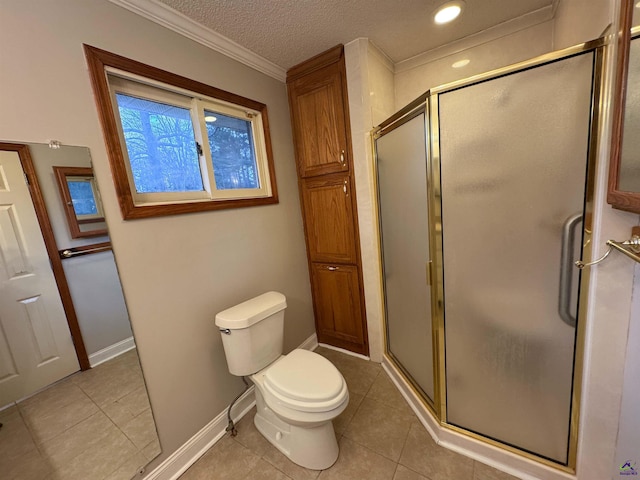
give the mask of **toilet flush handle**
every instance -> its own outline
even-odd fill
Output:
[[[220,332],[223,333],[227,335],[231,335],[231,330],[228,328],[224,328],[226,329],[219,329]]]

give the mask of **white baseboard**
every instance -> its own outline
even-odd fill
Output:
[[[441,426],[438,420],[433,417],[399,371],[395,367],[385,355],[382,364],[384,369],[417,416],[420,421],[437,444],[523,480],[576,480],[576,476],[544,465],[516,454],[485,443]]]
[[[90,366],[94,367],[114,358],[136,347],[133,336],[105,348],[88,356],[89,360]]]
[[[314,333],[309,337],[299,346],[296,348],[303,349],[312,351],[315,350],[318,346],[317,335]]]
[[[369,357],[364,355],[349,351],[349,350],[344,349],[330,345],[322,343],[318,343],[318,346],[343,353],[352,356],[365,360],[369,361],[370,359]]]
[[[139,476],[145,480],[175,480],[200,458],[210,448],[225,435],[228,423],[227,418],[227,407],[209,423],[173,453],[152,471],[145,475]],[[233,409],[232,414],[233,421],[237,422],[247,414],[255,404],[254,386],[252,385],[238,400]],[[313,350],[318,346],[316,333],[314,333],[297,348]]]

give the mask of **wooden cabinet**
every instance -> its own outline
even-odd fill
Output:
[[[352,202],[350,179],[348,174],[335,174],[305,179],[301,181],[301,194],[303,203],[305,228],[307,233],[307,248],[311,262],[333,262],[357,264],[357,250],[354,241],[356,234],[353,220],[354,210]]]
[[[290,69],[287,74],[287,79],[301,202],[304,223],[317,333],[319,342],[350,350],[368,356],[368,342],[363,291],[356,203],[352,166],[346,79],[343,47],[339,46]]]
[[[298,78],[289,83],[289,95],[298,170],[300,178],[342,172],[348,169],[349,161],[349,149],[347,145],[347,127],[344,113],[346,104],[344,91],[346,91],[341,64],[338,62]]]
[[[354,265],[348,265],[317,263],[312,263],[312,284],[316,301],[316,327],[319,342],[330,344],[362,354],[367,355],[365,332],[363,323],[353,320],[363,318],[358,267]]]

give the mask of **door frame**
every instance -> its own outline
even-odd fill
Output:
[[[44,199],[37,177],[28,145],[16,143],[0,142],[0,151],[15,151],[18,155],[38,221],[62,303],[80,367],[83,371],[91,368],[85,345],[82,336],[67,280],[59,254],[54,234],[45,204]]]

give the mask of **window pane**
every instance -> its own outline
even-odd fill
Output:
[[[90,181],[80,180],[74,180],[72,181],[67,181],[67,183],[73,206],[76,215],[98,215],[98,210],[96,204],[93,190]]]
[[[136,191],[142,193],[204,191],[193,126],[189,109],[187,109],[122,94],[116,94],[117,101]]]
[[[216,186],[218,190],[233,189],[260,189],[260,182],[256,162],[251,122],[211,111],[205,110],[205,119],[213,165]]]

